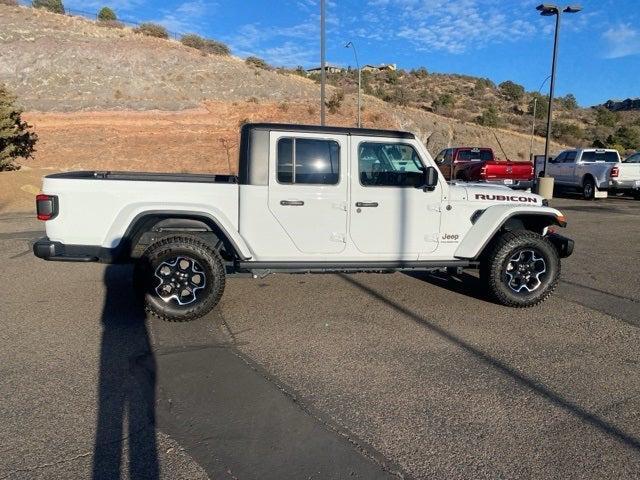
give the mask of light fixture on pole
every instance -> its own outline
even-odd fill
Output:
[[[349,41],[345,46],[345,48],[351,48],[353,49],[356,65],[358,72],[358,83],[357,104],[357,127],[360,128],[361,126],[361,70],[359,64],[356,48],[352,41]]]
[[[325,49],[325,0],[320,0],[320,21],[321,65],[321,106],[320,110],[321,116],[321,125],[324,126],[325,124],[325,94],[326,72]]]
[[[557,57],[558,43],[561,15],[563,13],[577,13],[583,9],[579,6],[568,6],[561,9],[558,6],[550,4],[542,4],[536,7],[542,16],[556,16],[552,63],[551,80],[550,84],[549,103],[547,121],[547,128],[545,144],[544,161],[543,174],[545,178],[547,173],[549,148],[551,132],[553,102],[555,83],[555,77]],[[545,181],[546,189],[551,188],[551,192],[548,198],[552,195],[553,187],[553,179]],[[540,183],[537,188],[540,190]]]

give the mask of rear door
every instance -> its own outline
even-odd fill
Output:
[[[575,170],[576,163],[577,153],[576,151],[569,151],[564,154],[562,159],[557,163],[557,177],[561,183],[568,184],[575,183],[576,179]]]
[[[306,254],[337,254],[345,249],[347,222],[347,209],[348,177],[347,173],[348,145],[348,136],[342,135],[326,134],[271,132],[269,172],[269,209],[300,252]]]
[[[425,191],[421,188],[425,163],[422,158],[417,144],[401,139],[372,138],[353,136],[351,143],[351,193],[349,205],[350,213],[350,237],[358,251],[364,254],[374,254],[380,258],[395,260],[401,259],[416,260],[420,254],[435,251],[438,245],[440,225],[440,208],[443,188],[440,182],[433,191]]]

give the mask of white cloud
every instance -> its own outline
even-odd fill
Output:
[[[458,54],[494,43],[512,41],[530,36],[544,28],[532,7],[530,1],[520,0],[510,2],[509,8],[505,8],[505,1],[499,0],[368,0],[369,9],[376,12],[376,17],[388,19],[383,30],[372,22],[363,28],[369,27],[389,39],[395,36],[408,41],[418,50],[435,50]],[[366,21],[371,14],[367,14],[361,18]]]
[[[621,24],[617,26],[609,28],[602,36],[607,44],[607,50],[604,57],[611,59],[624,57],[632,55],[640,54],[640,32],[629,24]]]
[[[163,16],[152,21],[162,25],[170,31],[177,33],[187,33],[202,29],[210,15],[215,11],[218,6],[216,2],[201,0],[187,0],[171,10],[165,9],[161,10]]]

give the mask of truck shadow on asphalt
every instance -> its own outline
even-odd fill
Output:
[[[98,394],[98,410],[93,462],[93,480],[121,478],[123,468],[128,468],[129,478],[144,479],[159,479],[159,464],[157,454],[155,423],[155,362],[145,320],[145,314],[142,304],[133,293],[131,282],[131,268],[127,266],[109,265],[103,274],[106,292],[102,314],[102,329]]]
[[[407,276],[414,278],[444,289],[486,302],[492,303],[485,292],[487,291],[477,277],[465,272],[452,275],[446,273],[432,272],[405,272]]]
[[[472,355],[480,362],[494,369],[499,373],[508,377],[519,385],[527,388],[540,397],[596,429],[635,451],[640,453],[640,439],[639,439],[610,423],[604,418],[565,398],[560,394],[542,384],[534,378],[529,377],[508,364],[486,353],[477,347],[420,314],[408,308],[348,275],[340,274],[342,279],[378,301],[387,305],[402,315],[435,334],[444,340]]]

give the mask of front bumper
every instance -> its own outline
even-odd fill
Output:
[[[564,258],[568,257],[573,253],[574,247],[574,241],[571,239],[563,236],[556,233],[552,233],[545,236],[554,246],[558,252],[560,258]]]
[[[46,236],[36,241],[33,245],[33,251],[35,256],[42,259],[52,261],[98,262],[102,260],[101,255],[101,247],[97,246],[73,245],[66,245],[60,242],[50,241]]]

